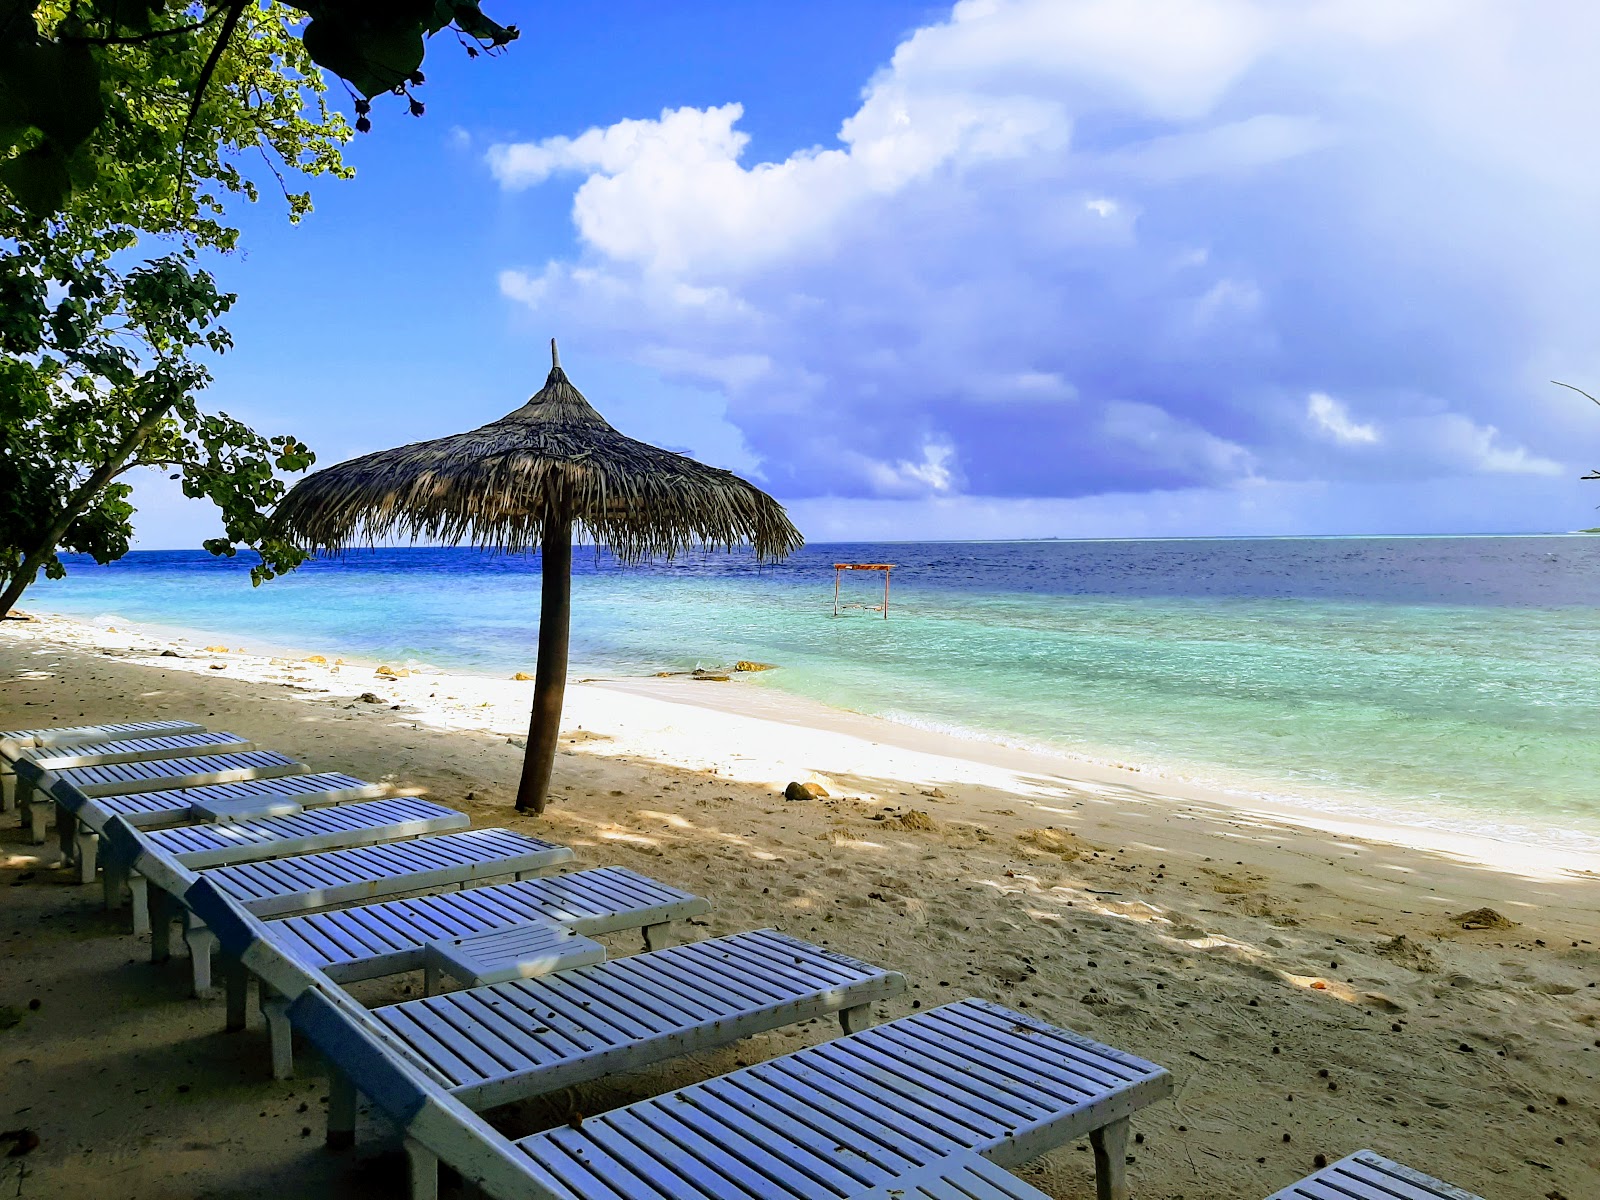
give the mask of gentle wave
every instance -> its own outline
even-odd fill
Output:
[[[1062,753],[1333,811],[1556,844],[1600,838],[1600,738],[1600,538],[1456,538],[1211,540],[810,546],[783,564],[762,567],[743,555],[692,555],[674,564],[622,569],[601,555],[575,555],[572,662],[575,674],[640,675],[755,659],[781,665],[752,684],[952,734]],[[257,590],[247,586],[247,564],[186,552],[137,553],[105,569],[74,561],[67,580],[39,588],[31,603],[75,615],[106,614],[283,646],[502,674],[532,668],[537,629],[537,558],[487,556],[471,550],[398,549],[317,562]],[[834,561],[896,561],[888,620],[859,608],[832,619]],[[882,581],[846,575],[841,590],[849,601],[878,603]]]

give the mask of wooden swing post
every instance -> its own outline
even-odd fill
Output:
[[[882,571],[884,575],[884,592],[882,604],[876,606],[847,604],[842,607],[875,609],[882,612],[883,618],[887,621],[890,589],[890,572],[896,564],[888,563],[834,563],[836,577],[835,581],[834,616],[838,616],[841,608],[839,600],[842,575],[844,571],[871,570]]]

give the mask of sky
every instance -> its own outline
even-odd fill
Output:
[[[296,228],[269,201],[242,215],[244,249],[216,267],[240,299],[229,321],[238,347],[219,362],[207,404],[310,443],[322,462],[474,427],[514,409],[543,384],[554,336],[570,378],[621,431],[741,472],[781,499],[809,540],[1559,531],[1599,524],[1600,486],[1577,478],[1600,463],[1600,410],[1553,379],[1600,393],[1600,78],[1591,68],[1600,8],[1583,0],[1514,5],[1485,0],[973,0],[947,5],[616,1],[604,10],[486,0],[485,9],[524,31],[505,55],[468,61],[451,39],[430,47],[422,119],[383,99],[349,151],[356,180],[313,183],[316,212]],[[158,477],[137,483],[142,548],[192,547],[214,532],[214,517]]]

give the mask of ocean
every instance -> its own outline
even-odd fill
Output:
[[[779,667],[739,681],[920,727],[1116,763],[1313,808],[1576,848],[1600,849],[1600,536],[1264,539],[811,545],[779,565],[760,565],[744,554],[690,554],[672,563],[627,568],[591,551],[575,551],[572,669],[576,676],[634,676],[759,660]],[[539,594],[537,556],[495,556],[464,549],[402,548],[314,561],[287,577],[252,590],[246,560],[217,560],[202,552],[137,552],[108,567],[70,558],[68,578],[35,587],[22,606],[100,620],[182,626],[241,645],[337,653],[499,675],[533,669]],[[888,619],[866,607],[833,615],[834,562],[894,562]],[[881,575],[845,575],[843,600],[869,606],[881,600]]]

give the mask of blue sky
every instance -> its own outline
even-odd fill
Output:
[[[424,119],[379,102],[373,132],[351,144],[356,180],[317,184],[314,216],[292,229],[270,203],[246,215],[244,249],[218,270],[241,298],[230,322],[239,347],[219,364],[210,402],[271,432],[295,432],[328,464],[365,451],[473,427],[514,408],[543,383],[552,335],[575,382],[621,430],[744,472],[783,500],[810,539],[1522,531],[1596,525],[1600,490],[1576,477],[1600,461],[1600,410],[1547,382],[1559,377],[1600,392],[1598,92],[1586,55],[1600,40],[1600,11],[1581,3],[1516,6],[1470,0],[1339,0],[1291,5],[1243,0],[985,0],[948,6],[873,4],[609,3],[604,23],[580,6],[488,6],[525,30],[505,56],[468,62],[451,41],[429,50]],[[138,484],[143,547],[195,546],[214,521],[155,479]]]

